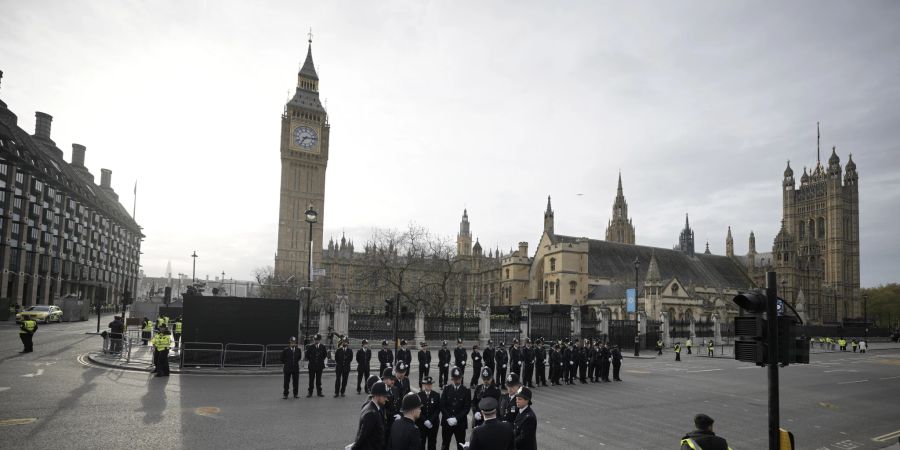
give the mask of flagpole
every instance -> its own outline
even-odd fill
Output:
[[[134,190],[134,195],[133,212],[132,216],[134,221],[136,221],[136,201],[137,185],[137,181],[135,181]]]

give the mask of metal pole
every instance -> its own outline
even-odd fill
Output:
[[[867,344],[867,342],[869,323],[868,324],[867,304],[868,294],[863,294],[864,306],[864,323],[865,331],[864,338]]]
[[[192,281],[192,283],[196,284],[196,259],[198,256],[195,250],[191,256],[193,259]]]
[[[393,329],[394,333],[393,337],[395,346],[395,351],[394,353],[396,357],[399,347],[399,341],[398,337],[399,331],[400,305],[400,293],[396,293],[396,298],[394,312],[394,324]]]
[[[634,356],[637,357],[639,356],[640,337],[639,332],[639,325],[638,302],[638,280],[639,260],[637,256],[634,262],[635,272],[635,341]]]
[[[778,450],[779,446],[779,389],[778,366],[778,328],[776,272],[766,272],[766,282],[767,308],[766,312],[767,322],[767,353],[769,402],[768,400],[769,430],[769,450]]]
[[[308,267],[307,301],[305,321],[305,335],[309,336],[309,320],[311,304],[312,269],[313,238],[313,222],[309,222],[309,233],[310,239],[309,244]]]

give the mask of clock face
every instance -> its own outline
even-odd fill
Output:
[[[312,128],[305,126],[300,126],[294,129],[293,137],[295,145],[296,145],[304,149],[310,149],[314,147],[318,138],[316,131]]]

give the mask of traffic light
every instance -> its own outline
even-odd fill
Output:
[[[768,353],[769,345],[776,345],[777,357],[777,362],[784,366],[793,363],[809,364],[809,338],[796,336],[796,322],[793,317],[781,315],[779,310],[775,319],[766,316],[767,300],[766,295],[758,292],[749,292],[735,296],[733,300],[740,308],[751,315],[735,317],[735,360],[755,363],[762,366],[768,364]],[[776,320],[777,324],[777,335],[769,336],[767,332],[768,320]],[[784,304],[783,299],[777,299],[780,305]]]

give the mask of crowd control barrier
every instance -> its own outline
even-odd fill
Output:
[[[183,342],[181,352],[181,367],[221,367],[223,363],[224,347],[221,343],[195,342]]]
[[[234,344],[230,343],[225,345],[223,367],[262,367],[265,357],[265,346],[261,344]]]

